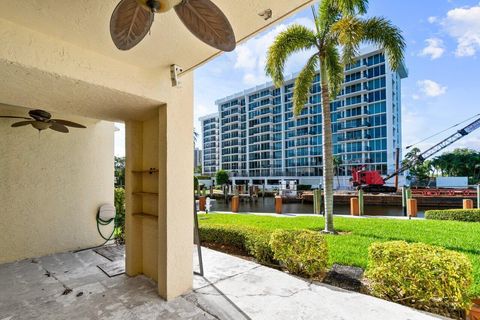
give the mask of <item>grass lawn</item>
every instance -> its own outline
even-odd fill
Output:
[[[466,254],[472,262],[475,282],[471,292],[476,296],[480,297],[480,223],[448,221],[420,220],[403,220],[374,218],[370,219],[365,218],[359,219],[348,218],[335,216],[334,220],[335,228],[342,235],[332,236],[328,235],[327,239],[329,250],[329,265],[336,263],[367,268],[368,247],[371,243],[379,241],[404,240],[410,242],[420,242],[439,246]],[[322,230],[324,226],[324,217],[271,217],[267,216],[220,214],[209,214],[199,216],[200,225],[219,224],[247,225],[269,230],[282,229],[299,229]]]

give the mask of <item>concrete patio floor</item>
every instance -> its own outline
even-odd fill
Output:
[[[97,265],[109,261],[91,250],[76,253],[63,253],[0,265],[0,319],[164,319],[273,319],[409,319],[414,320],[439,318],[403,306],[368,296],[324,285],[317,285],[276,270],[246,260],[203,248],[205,277],[194,276],[194,291],[167,303],[157,296],[155,283],[142,276],[132,278],[122,275],[110,278],[97,268]],[[66,288],[73,289],[70,293],[64,295]]]

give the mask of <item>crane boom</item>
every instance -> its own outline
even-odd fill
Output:
[[[398,170],[384,178],[385,181],[407,170],[419,161],[422,162],[430,157],[464,137],[479,128],[480,128],[480,117],[474,121],[450,136],[423,152],[415,159],[403,166]]]

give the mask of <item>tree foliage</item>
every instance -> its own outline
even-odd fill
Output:
[[[344,65],[353,62],[362,43],[377,45],[385,49],[390,65],[396,71],[403,63],[405,43],[401,31],[388,20],[381,17],[367,18],[363,16],[367,11],[369,0],[321,0],[318,9],[312,8],[314,16],[315,30],[294,23],[278,35],[268,51],[265,72],[270,76],[277,87],[282,86],[284,81],[284,71],[287,60],[294,53],[307,50],[314,50],[313,54],[307,61],[295,82],[293,97],[293,109],[295,115],[299,115],[307,102],[310,94],[310,88],[319,68],[320,69],[322,101],[323,174],[325,195],[325,232],[333,233],[333,175],[334,171],[333,156],[330,99],[334,99],[340,91],[344,76]]]
[[[123,188],[125,185],[125,157],[116,157],[115,155],[114,162],[114,167],[115,187],[118,188]]]
[[[456,176],[469,177],[469,183],[473,184],[480,183],[480,152],[471,149],[463,148],[459,148],[449,152],[447,152],[433,159],[431,163],[433,167],[437,170],[444,176]]]
[[[223,185],[227,184],[229,180],[229,176],[227,171],[223,170],[218,170],[216,174],[216,184],[219,185]]]
[[[405,177],[414,185],[420,185],[424,186],[429,184],[430,178],[432,174],[431,161],[419,161],[419,155],[421,154],[421,150],[418,148],[414,148],[406,154],[404,159],[402,162],[403,166],[413,163],[409,169],[409,174]]]

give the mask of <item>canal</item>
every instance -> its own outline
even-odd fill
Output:
[[[271,213],[275,212],[274,207],[274,198],[270,197],[263,198],[259,198],[258,201],[246,202],[241,202],[239,211],[245,213],[249,212],[252,213]],[[365,205],[365,215],[374,216],[403,216],[402,206],[393,206]],[[282,208],[284,213],[307,214],[313,214],[313,203],[284,203]],[[210,211],[231,211],[230,203],[227,204],[222,198],[211,202],[212,205]],[[334,207],[334,213],[337,215],[350,215],[350,206],[343,204],[336,204]],[[424,211],[431,209],[444,209],[439,207],[431,208],[419,207],[418,217],[424,217]]]

